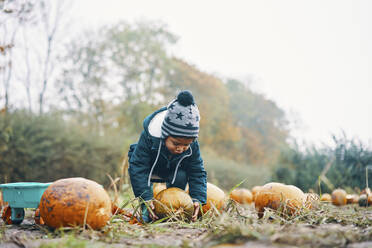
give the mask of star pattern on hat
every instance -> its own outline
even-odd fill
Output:
[[[186,127],[190,127],[188,128],[193,127],[193,124],[190,122],[186,124]]]
[[[185,116],[181,113],[183,112],[180,112],[175,115],[177,115],[176,119],[178,119],[182,120],[182,117]]]
[[[166,115],[163,122],[162,127],[162,137],[173,136],[198,137],[199,128],[199,123],[200,117],[198,108],[196,104],[191,104],[183,105],[176,99],[168,104],[167,109]]]

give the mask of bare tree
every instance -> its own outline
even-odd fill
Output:
[[[17,14],[13,15],[12,11],[8,10],[0,13],[0,21],[1,25],[0,38],[0,54],[1,58],[0,67],[0,71],[4,93],[4,108],[8,110],[9,104],[9,91],[10,83],[12,76],[12,63],[13,53],[12,53],[14,45],[17,32],[19,28],[19,23],[18,18],[21,13],[19,11]]]
[[[32,72],[30,61],[30,49],[28,45],[27,38],[26,29],[23,29],[23,35],[24,47],[25,59],[24,57],[25,65],[25,69],[26,69],[24,81],[24,85],[26,89],[27,99],[29,111],[32,112],[32,106],[31,87],[31,70]]]
[[[20,29],[30,22],[33,17],[33,11],[35,4],[31,1],[7,1],[0,12],[0,60],[0,75],[2,80],[2,84],[4,89],[4,107],[5,109],[9,108],[10,100],[10,86],[14,79],[13,73],[15,68],[14,65],[19,63],[16,63],[14,54],[16,49],[20,48],[19,36],[18,34]]]
[[[61,20],[63,17],[63,12],[65,14],[66,2],[62,1],[57,1],[54,9],[49,1],[40,1],[40,7],[41,19],[44,29],[46,41],[46,51],[42,66],[42,85],[41,89],[39,93],[39,113],[41,114],[43,113],[44,103],[45,94],[54,69],[53,61],[52,56],[55,51],[52,49],[54,48],[56,35],[60,28]]]

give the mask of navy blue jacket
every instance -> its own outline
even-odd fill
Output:
[[[180,170],[185,170],[188,179],[189,189],[189,194],[194,201],[198,201],[202,204],[206,204],[207,192],[207,174],[204,168],[203,161],[201,157],[199,145],[197,139],[191,143],[189,148],[181,154],[177,155],[172,155],[170,160],[169,158],[170,153],[166,147],[164,140],[160,136],[156,137],[150,134],[149,127],[151,120],[157,115],[166,110],[166,106],[146,117],[143,123],[144,128],[137,144],[132,144],[128,154],[129,158],[129,170],[130,178],[133,190],[136,197],[140,197],[147,201],[153,199],[153,192],[150,183],[150,177],[155,172],[159,172],[163,175],[166,174],[170,175],[174,182],[175,174]]]

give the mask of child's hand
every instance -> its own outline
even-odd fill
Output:
[[[154,221],[159,219],[157,215],[156,217],[155,211],[155,207],[152,200],[151,202],[150,200],[149,204],[149,208],[150,206],[151,211],[149,211],[150,218]]]
[[[195,202],[193,203],[194,207],[194,212],[192,217],[192,221],[195,222],[197,219],[199,213],[200,207],[199,202]]]

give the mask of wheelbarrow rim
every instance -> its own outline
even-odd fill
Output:
[[[52,183],[48,183],[32,182],[18,182],[16,183],[12,183],[0,184],[0,188],[16,189],[31,188],[44,188],[50,185]]]

